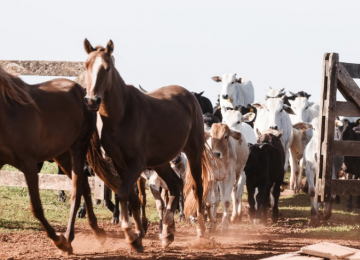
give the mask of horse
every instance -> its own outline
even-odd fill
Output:
[[[108,186],[117,192],[121,205],[121,219],[126,241],[131,247],[139,252],[143,252],[142,239],[144,231],[140,223],[139,210],[139,199],[133,190],[134,184],[146,168],[153,168],[168,185],[170,193],[169,203],[166,209],[163,227],[162,244],[164,248],[170,245],[174,240],[175,223],[174,214],[179,194],[183,187],[182,180],[176,177],[168,162],[176,157],[183,150],[188,158],[189,170],[193,182],[192,186],[196,198],[198,219],[197,224],[197,237],[203,237],[205,229],[203,217],[202,200],[207,188],[202,186],[202,178],[207,178],[206,165],[211,165],[207,159],[207,155],[210,151],[205,149],[205,145],[202,112],[198,102],[192,93],[180,86],[174,85],[163,87],[146,94],[131,85],[127,85],[115,67],[111,55],[114,49],[114,43],[110,40],[105,48],[101,46],[93,47],[86,38],[83,45],[88,56],[85,65],[86,73],[85,77],[87,81],[85,103],[90,111],[99,111],[103,124],[101,139],[101,144],[105,151],[112,161],[121,181],[117,181],[115,176],[103,174],[100,170],[94,169]],[[127,205],[128,201],[134,215],[136,234],[130,225]],[[100,149],[100,144],[96,144],[95,148]],[[92,152],[99,153],[99,149]]]
[[[74,238],[74,223],[82,194],[85,200],[89,216],[88,220],[94,235],[101,243],[105,242],[105,231],[98,227],[97,220],[93,212],[89,183],[83,173],[84,161],[95,127],[95,117],[93,112],[89,111],[83,101],[86,92],[81,86],[72,81],[65,79],[56,79],[34,85],[28,85],[18,77],[7,72],[0,66],[0,122],[1,126],[0,131],[0,168],[6,164],[12,165],[23,172],[29,189],[31,212],[41,223],[47,235],[56,247],[65,252],[72,253],[71,243]],[[45,218],[39,194],[38,175],[37,163],[53,159],[72,180],[71,204],[69,220],[65,234],[56,234],[55,230]]]

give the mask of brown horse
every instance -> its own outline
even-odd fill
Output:
[[[175,225],[174,214],[179,194],[183,187],[182,182],[170,167],[169,162],[183,150],[186,154],[194,183],[193,188],[197,203],[197,232],[198,236],[203,236],[205,228],[203,220],[202,200],[203,192],[202,178],[207,178],[203,164],[207,155],[204,145],[204,135],[202,111],[194,95],[182,87],[174,85],[161,88],[148,94],[141,93],[137,88],[126,84],[116,69],[111,57],[114,47],[113,42],[110,40],[106,47],[98,46],[94,48],[86,38],[84,45],[88,57],[85,64],[86,71],[87,93],[85,101],[90,111],[99,111],[103,122],[102,136],[101,141],[106,153],[112,160],[121,180],[121,184],[117,191],[121,205],[122,228],[124,229],[126,240],[135,249],[142,252],[142,237],[144,233],[139,221],[139,200],[133,189],[135,182],[146,168],[153,168],[167,184],[170,191],[169,203],[165,212],[162,242],[164,248],[173,242]],[[136,235],[133,231],[129,221],[128,210],[128,201],[134,215]],[[114,190],[113,178],[110,180],[103,176],[105,182]]]
[[[96,238],[104,242],[104,231],[98,227],[96,218],[93,212],[89,183],[83,173],[84,161],[95,124],[95,115],[87,109],[83,101],[85,92],[81,86],[69,80],[63,79],[58,79],[30,86],[17,77],[10,74],[0,67],[0,168],[5,164],[10,164],[23,172],[29,189],[32,213],[40,221],[48,236],[58,248],[68,253],[72,252],[71,242],[74,238],[74,222],[82,194],[84,194],[89,223]],[[39,194],[37,162],[54,159],[68,176],[73,180],[70,215],[65,236],[56,234],[55,230],[45,219]]]

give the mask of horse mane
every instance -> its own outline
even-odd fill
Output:
[[[0,65],[0,97],[5,104],[8,105],[10,101],[14,101],[21,105],[25,106],[30,105],[37,107],[33,99],[30,94],[28,85],[18,77],[6,72]]]

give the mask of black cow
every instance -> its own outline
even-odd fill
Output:
[[[213,113],[213,107],[211,101],[206,97],[205,97],[201,95],[205,92],[204,91],[199,93],[193,92],[192,92],[194,96],[195,96],[199,103],[203,114],[208,113],[214,114]]]
[[[354,132],[360,130],[360,118],[354,122],[350,122],[347,118],[342,120],[336,120],[336,128],[339,140],[360,141],[360,133]],[[351,174],[353,179],[356,179],[360,177],[360,171],[359,173],[360,165],[360,157],[344,156],[344,163],[346,167],[346,171],[344,172]],[[353,207],[352,202],[352,195],[350,195],[347,204],[347,211],[351,211]],[[358,196],[357,201],[357,207],[360,208],[360,196]]]
[[[214,115],[210,113],[205,113],[204,115],[203,113],[204,125],[205,129],[209,131],[213,123],[220,123],[221,121]]]
[[[298,97],[306,97],[308,100],[311,95],[306,93],[307,92],[301,91],[297,93],[296,94],[290,91],[289,91],[291,95],[292,96],[288,96],[287,99],[294,100]]]
[[[244,169],[246,176],[246,182],[248,193],[248,201],[250,206],[249,213],[251,219],[255,218],[256,219],[260,218],[265,225],[267,222],[267,211],[270,206],[270,191],[272,188],[272,193],[274,200],[274,205],[272,211],[272,222],[277,222],[279,214],[278,204],[280,193],[280,187],[283,182],[284,174],[283,165],[284,165],[280,151],[273,145],[269,143],[260,143],[258,144],[248,144],[250,153]],[[256,196],[257,208],[255,211],[255,202],[254,195],[256,187],[258,189],[258,193]]]

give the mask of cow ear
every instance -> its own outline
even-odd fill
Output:
[[[114,49],[114,45],[112,41],[113,40],[109,40],[109,41],[105,49],[105,53],[106,52],[111,55],[112,54]]]
[[[291,109],[291,107],[285,104],[284,103],[283,108],[288,114],[292,114],[295,115],[294,111]]]
[[[235,82],[242,83],[242,78],[239,78],[235,80],[237,81]]]
[[[200,96],[205,92],[203,91],[197,94],[199,95]]]
[[[299,122],[299,123],[293,125],[292,127],[298,130],[300,130],[304,132],[309,129],[313,129],[313,128],[312,124],[303,122]]]
[[[210,132],[208,131],[203,132],[205,133],[205,141],[207,141],[211,136]]]
[[[256,114],[251,112],[249,112],[242,116],[242,118],[244,122],[248,122],[250,123],[254,121],[256,117]]]
[[[260,131],[259,132],[258,128],[256,128],[256,132],[259,138],[260,137],[262,136],[262,135]]]
[[[222,80],[222,78],[218,76],[215,76],[211,78],[216,82],[221,82]]]
[[[88,54],[89,54],[95,50],[90,43],[87,38],[85,38],[84,43],[84,48],[87,53]]]
[[[284,129],[281,130],[281,132],[280,130],[276,136],[279,138],[283,135],[284,131]]]
[[[262,144],[258,147],[263,151],[265,151],[270,148],[271,145],[267,143],[263,143],[265,144]]]
[[[307,94],[306,92],[306,98],[309,99],[309,98],[311,95],[312,94]]]
[[[256,108],[261,109],[262,108],[266,108],[266,105],[259,103],[252,103],[251,105]]]
[[[335,126],[338,127],[343,126],[343,122],[340,120],[335,120]]]
[[[242,136],[240,132],[233,130],[229,129],[230,136],[236,140],[238,140],[241,144],[242,140]]]

